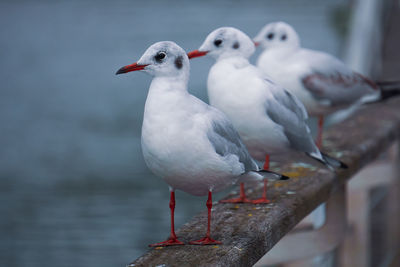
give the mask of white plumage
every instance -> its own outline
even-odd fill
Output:
[[[302,151],[323,162],[330,165],[321,153],[312,139],[309,128],[306,123],[307,113],[304,107],[298,99],[289,92],[269,79],[261,70],[249,63],[248,59],[253,53],[255,49],[253,42],[249,37],[239,30],[231,27],[222,27],[210,33],[198,51],[205,53],[215,58],[216,62],[210,70],[207,83],[209,99],[211,104],[221,110],[230,118],[252,156],[258,160],[264,160],[265,156],[284,153],[293,150]]]
[[[221,112],[205,103],[188,93],[187,88],[189,77],[189,61],[185,51],[173,42],[158,42],[147,49],[138,62],[121,68],[117,74],[138,70],[145,71],[154,77],[150,86],[145,108],[142,130],[142,148],[145,161],[149,168],[157,175],[161,177],[171,186],[171,222],[172,226],[171,237],[166,241],[151,246],[179,245],[183,243],[176,239],[173,227],[173,210],[175,206],[175,199],[174,190],[178,189],[197,196],[208,195],[209,220],[206,238],[194,242],[194,244],[216,244],[221,242],[210,239],[211,193],[219,191],[235,183],[239,180],[262,180],[264,176],[279,180],[282,176],[271,172],[258,174],[258,166],[250,156],[228,118]]]
[[[266,25],[253,40],[264,49],[257,61],[257,66],[278,83],[298,97],[302,102],[311,116],[324,116],[362,100],[363,97],[368,96],[368,101],[372,98],[379,99],[380,93],[376,84],[365,77],[351,70],[341,61],[331,55],[323,52],[302,48],[300,44],[299,36],[291,26],[283,22],[275,22]]]
[[[264,169],[269,168],[269,155],[285,153],[291,150],[304,152],[311,157],[327,165],[332,171],[334,167],[345,167],[342,163],[321,153],[312,139],[309,128],[306,123],[307,113],[302,103],[292,94],[273,82],[259,69],[249,63],[248,59],[255,51],[254,42],[245,34],[236,28],[224,27],[215,30],[209,34],[199,49],[189,53],[189,59],[207,54],[215,58],[216,62],[210,70],[207,84],[210,103],[225,113],[230,119],[242,138],[250,153],[254,158],[261,161],[265,159]],[[268,203],[269,201],[266,197],[266,181],[264,187],[263,197],[252,203]],[[241,200],[236,198],[232,202]]]

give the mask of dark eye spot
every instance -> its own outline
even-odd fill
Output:
[[[274,34],[273,33],[269,33],[266,35],[267,39],[272,40],[274,38]]]
[[[164,52],[161,52],[157,53],[154,57],[156,61],[156,62],[161,63],[164,58],[166,57],[166,53]]]
[[[235,42],[232,47],[235,49],[238,49],[240,47],[239,42]]]
[[[182,56],[178,56],[175,60],[174,62],[175,66],[177,69],[181,69],[183,65],[183,60]]]
[[[214,41],[214,45],[218,47],[222,44],[222,40],[221,39],[217,39]]]
[[[281,36],[281,40],[284,41],[288,38],[287,37],[285,34]]]

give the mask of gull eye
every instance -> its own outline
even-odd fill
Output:
[[[287,35],[285,34],[281,36],[281,40],[284,41],[287,39]]]
[[[274,38],[274,34],[272,33],[268,33],[266,36],[267,39],[272,40]]]
[[[158,52],[154,57],[157,63],[158,61],[158,63],[162,62],[162,60],[166,57],[166,53],[164,52]]]
[[[222,40],[221,39],[217,39],[214,41],[214,45],[218,47],[222,44]]]

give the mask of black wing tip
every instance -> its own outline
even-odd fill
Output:
[[[328,164],[332,166],[333,167],[343,169],[348,169],[348,165],[341,161],[328,155],[328,154],[321,152],[322,156],[325,158],[326,162],[320,161],[324,163],[324,164]],[[329,164],[329,160],[331,160],[332,162],[332,160],[337,162],[336,166],[335,166],[331,164]]]
[[[339,161],[340,165],[339,168],[344,169],[348,169],[348,165],[341,161]]]
[[[288,180],[291,178],[285,175],[281,174],[281,176],[280,180]]]
[[[394,85],[400,84],[400,80],[379,80],[374,82],[379,86],[391,85],[396,84]]]
[[[400,87],[396,87],[398,88],[384,89],[382,89],[381,92],[381,96],[380,101],[384,101],[393,97],[396,97],[400,95]]]
[[[257,172],[271,173],[275,174],[280,177],[279,180],[288,180],[291,178],[285,175],[273,172],[268,170],[262,169],[261,169]]]

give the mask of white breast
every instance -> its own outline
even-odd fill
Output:
[[[270,92],[267,89],[264,81],[260,76],[256,68],[248,64],[244,67],[239,63],[236,65],[229,61],[219,61],[211,68],[208,79],[208,93],[211,105],[215,106],[226,114],[230,119],[242,138],[252,157],[258,160],[264,160],[266,154],[272,154],[281,153],[287,150],[289,143],[281,127],[276,124],[266,116],[265,100]]]
[[[219,191],[237,181],[237,176],[244,172],[244,168],[237,159],[232,158],[227,161],[217,154],[208,139],[207,134],[209,123],[206,116],[207,112],[204,106],[187,93],[170,91],[166,93],[156,93],[150,92],[146,102],[142,131],[142,148],[145,161],[149,168],[157,175],[161,177],[171,186],[194,195],[206,195],[210,189],[214,191]],[[235,164],[229,164],[230,160]]]
[[[302,78],[313,72],[310,66],[300,58],[296,57],[295,52],[287,55],[288,51],[276,49],[272,49],[270,50],[265,50],[260,56],[257,61],[257,67],[267,74],[275,82],[295,95],[304,105],[311,116],[316,116],[322,113],[325,113],[326,106],[324,106],[316,99],[312,95],[303,85]]]

